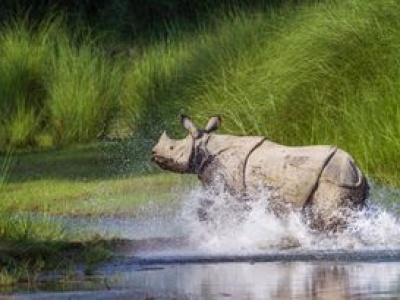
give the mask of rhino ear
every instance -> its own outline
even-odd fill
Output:
[[[181,122],[184,128],[189,131],[189,133],[193,136],[191,137],[197,138],[199,135],[199,131],[196,126],[191,120],[190,118],[185,115],[181,115]]]
[[[222,121],[220,116],[214,116],[210,118],[204,130],[204,132],[209,133],[216,130],[220,127]]]

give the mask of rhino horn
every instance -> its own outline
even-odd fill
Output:
[[[220,127],[222,121],[220,116],[214,116],[210,118],[205,128],[204,127],[204,132],[209,133],[216,130]]]
[[[170,140],[170,138],[165,130],[164,130],[160,138],[161,139],[166,139]]]
[[[193,138],[195,138],[199,137],[200,133],[200,132],[197,127],[189,117],[185,115],[181,115],[181,122],[185,129],[189,131]]]

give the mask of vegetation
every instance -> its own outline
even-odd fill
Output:
[[[176,115],[180,112],[185,112],[204,122],[210,114],[222,114],[224,121],[223,131],[238,134],[260,134],[282,143],[292,145],[317,144],[336,144],[352,153],[367,173],[382,183],[396,185],[400,184],[398,165],[391,162],[398,160],[399,136],[398,92],[399,66],[398,39],[400,6],[396,1],[350,1],[329,1],[329,2],[265,12],[235,12],[217,19],[211,28],[202,30],[195,37],[186,35],[157,44],[136,61],[128,75],[135,84],[128,98],[138,118],[133,118],[132,128],[138,125],[147,136],[152,136],[163,128],[168,128],[178,134]],[[175,36],[179,36],[179,28],[175,28]],[[164,120],[155,124],[154,120]]]
[[[0,104],[1,130],[2,135],[0,140],[3,147],[9,146],[26,149],[49,144],[56,146],[65,145],[73,142],[80,143],[89,141],[105,133],[111,120],[115,113],[116,106],[122,74],[117,75],[118,65],[110,63],[109,58],[100,52],[93,53],[94,43],[89,34],[75,32],[76,37],[69,36],[61,18],[45,20],[35,32],[22,21],[16,21],[4,27],[0,35],[0,95],[3,100]],[[79,43],[75,42],[78,38],[82,39]]]
[[[18,212],[11,210],[10,204],[7,198],[6,193],[8,186],[4,181],[9,180],[9,175],[13,159],[11,149],[0,163],[2,167],[0,175],[0,193],[2,201],[0,205],[0,286],[13,284],[19,281],[35,282],[39,272],[50,268],[64,270],[73,263],[83,262],[89,265],[106,259],[111,256],[111,252],[106,248],[110,248],[110,242],[106,243],[87,235],[78,235],[78,231],[73,233],[68,231],[68,226],[58,221],[47,215],[39,214],[33,215],[29,213]],[[83,259],[89,255],[91,260]]]
[[[118,242],[117,237],[102,237],[74,226],[57,217],[57,215],[100,217],[104,215],[133,216],[139,214],[138,207],[149,203],[149,199],[161,206],[167,202],[169,206],[176,201],[175,186],[182,183],[190,184],[191,180],[180,176],[165,176],[158,174],[143,176],[135,176],[142,170],[150,172],[151,168],[146,161],[140,162],[135,161],[136,169],[127,160],[131,152],[126,153],[128,146],[91,144],[70,149],[33,153],[15,153],[0,160],[7,183],[0,186],[0,258],[0,286],[22,281],[34,282],[39,278],[40,272],[55,269],[66,277],[73,275],[77,263],[84,264],[89,272],[95,264],[111,257],[113,247]]]
[[[19,259],[8,255],[21,251],[8,251],[8,245],[39,245],[28,248],[42,250],[17,257],[37,257],[29,266],[40,264],[44,253],[58,255],[70,246],[71,238],[50,218],[43,221],[44,242],[51,247],[44,250],[42,241],[29,217],[14,212],[37,212],[46,216],[57,214],[86,215],[119,214],[136,214],[136,206],[149,198],[170,200],[171,186],[183,180],[180,176],[163,176],[155,173],[147,159],[150,148],[162,130],[166,129],[178,137],[184,133],[176,117],[181,113],[189,114],[201,124],[212,114],[220,114],[223,118],[222,133],[264,135],[273,140],[287,145],[336,144],[351,153],[370,177],[384,184],[400,186],[400,169],[398,165],[400,140],[400,72],[400,4],[397,0],[270,1],[255,0],[193,1],[186,0],[118,1],[59,1],[40,0],[32,7],[29,1],[2,1],[0,5],[0,15],[4,21],[0,28],[0,150],[0,196],[2,200],[0,218],[0,232],[10,232],[8,236],[0,236],[5,250],[0,249],[10,266]],[[8,281],[11,268],[0,274],[0,281]]]
[[[123,42],[114,37],[115,49],[105,43],[111,35],[99,35],[101,19],[97,13],[95,34],[85,26],[71,29],[71,13],[65,17],[48,17],[33,25],[18,18],[2,27],[1,34],[0,92],[2,99],[1,119],[2,149],[11,146],[26,149],[33,149],[89,142],[110,135],[125,136],[121,132],[132,132],[152,140],[165,128],[180,134],[175,116],[183,112],[193,115],[198,120],[204,121],[210,114],[222,114],[224,121],[223,131],[238,134],[261,134],[279,142],[292,145],[322,143],[339,145],[352,153],[369,175],[384,183],[399,185],[399,168],[391,162],[398,160],[399,133],[398,94],[398,58],[400,5],[395,1],[339,1],[313,2],[281,6],[261,1],[243,6],[238,2],[228,10],[209,9],[189,5],[188,11],[198,10],[199,14],[191,24],[191,32],[183,28],[184,17],[174,19],[159,30],[163,35],[144,39],[133,34]],[[185,0],[171,3],[174,17],[178,15],[179,7],[186,7]],[[70,4],[67,11],[78,9]]]
[[[174,201],[173,186],[180,184],[189,185],[192,180],[186,176],[158,174],[152,174],[154,167],[149,160],[140,161],[136,159],[130,160],[136,154],[128,145],[112,144],[108,145],[100,144],[89,145],[43,152],[15,154],[13,158],[13,163],[9,168],[9,174],[7,182],[0,191],[3,206],[9,211],[30,212],[36,212],[49,216],[59,215],[80,216],[133,216],[137,215],[139,206],[151,201],[161,204],[165,202],[170,205]]]
[[[72,273],[76,268],[77,263],[85,264],[89,269],[94,264],[109,259],[112,255],[111,249],[113,245],[113,241],[106,241],[94,236],[83,235],[83,232],[79,234],[68,231],[68,227],[58,221],[46,216],[18,215],[2,210],[0,216],[0,262],[1,266],[0,273],[0,286],[12,284],[23,281],[30,283],[36,282],[39,274],[50,269],[56,270],[65,276],[71,275],[66,273],[69,269]]]

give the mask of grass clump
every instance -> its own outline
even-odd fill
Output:
[[[23,212],[19,209],[13,210],[12,205],[4,195],[10,180],[10,172],[12,172],[11,157],[12,153],[10,151],[1,163],[0,184],[0,191],[2,201],[0,207],[0,286],[11,285],[20,282],[34,283],[38,280],[40,272],[55,268],[61,273],[77,263],[83,263],[89,266],[110,258],[112,242],[102,240],[98,237],[79,232],[75,229],[70,229],[68,225],[44,213],[39,212],[35,214],[28,212]]]
[[[78,45],[63,31],[57,37],[57,41],[54,45],[55,49],[51,54],[52,66],[48,88],[49,98],[47,103],[53,135],[54,145],[67,145],[73,143],[85,143],[106,134],[118,109],[118,100],[121,90],[123,76],[121,66],[116,63],[112,63],[106,53],[96,46],[95,42],[88,37],[84,37]]]
[[[0,95],[1,99],[0,104],[0,147],[4,148],[9,147],[34,147],[36,142],[35,137],[39,130],[43,115],[45,92],[45,77],[47,50],[41,41],[36,37],[32,37],[26,27],[21,24],[15,23],[4,30],[0,31]]]
[[[52,17],[35,26],[19,20],[2,27],[0,31],[0,95],[2,99],[0,103],[0,149],[5,149],[10,146],[25,149],[40,147],[44,137],[49,136],[47,144],[55,146],[92,141],[107,132],[118,107],[118,96],[122,93],[121,88],[123,77],[120,62],[112,62],[110,57],[96,45],[96,39],[91,36],[90,32],[83,29],[76,30],[73,36],[61,17]]]
[[[40,273],[49,270],[57,270],[60,274],[80,263],[90,266],[94,264],[109,259],[111,256],[112,241],[105,241],[93,236],[84,236],[74,230],[69,230],[67,225],[48,216],[38,214],[34,215],[27,213],[17,213],[3,209],[0,214],[0,285],[8,285],[23,282],[33,283],[39,280]]]

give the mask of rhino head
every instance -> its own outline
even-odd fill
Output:
[[[188,132],[189,133],[187,137],[179,140],[171,139],[164,130],[158,142],[152,150],[152,160],[158,164],[162,169],[180,173],[196,173],[197,165],[201,159],[196,153],[196,150],[203,141],[207,140],[211,132],[215,131],[221,125],[221,119],[219,116],[211,117],[204,129],[198,129],[196,125],[191,121],[189,117],[182,115],[181,118],[181,123]]]

